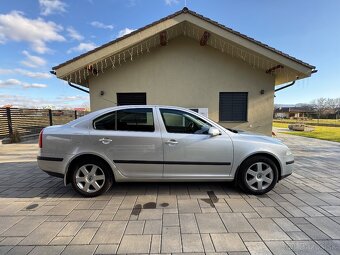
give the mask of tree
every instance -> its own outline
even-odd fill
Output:
[[[327,99],[325,98],[320,98],[313,100],[311,103],[311,104],[313,108],[317,113],[318,117],[319,120],[320,118],[324,113],[327,107],[327,103],[326,105]]]

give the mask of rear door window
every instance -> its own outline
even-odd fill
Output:
[[[154,125],[153,112],[152,108],[134,108],[132,109],[125,109],[112,112],[103,115],[94,120],[93,125],[95,129],[100,130],[105,130],[128,131],[153,132],[155,129]]]

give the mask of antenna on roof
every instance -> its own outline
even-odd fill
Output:
[[[184,0],[184,7],[187,7],[187,0]]]

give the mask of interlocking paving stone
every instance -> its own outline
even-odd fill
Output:
[[[161,249],[161,235],[152,235],[151,247],[150,248],[150,253],[160,253]]]
[[[320,240],[325,239],[329,239],[331,238],[319,229],[313,225],[311,224],[297,224],[298,227],[310,237],[310,238]]]
[[[205,214],[196,214],[196,217],[200,233],[220,233],[227,232],[226,227],[225,229],[224,225],[219,216],[217,213],[207,213]]]
[[[162,230],[162,221],[160,220],[146,220],[145,223],[144,230],[144,234],[161,234]]]
[[[97,247],[97,245],[68,245],[61,254],[62,255],[73,255],[77,254],[86,255],[92,255],[95,251]]]
[[[215,251],[214,246],[212,242],[211,237],[209,234],[201,234],[201,237],[205,252],[207,253],[208,252],[213,252]]]
[[[284,216],[274,207],[254,207],[254,208],[257,212],[262,218],[279,218]]]
[[[166,253],[181,252],[182,250],[182,245],[180,231],[179,227],[164,227],[163,230],[162,234],[161,251],[162,253]]]
[[[76,206],[77,208],[77,206],[79,202],[71,201],[62,201],[62,202],[49,211],[48,211],[47,215],[58,216],[68,215]]]
[[[286,241],[287,245],[298,255],[326,255],[327,253],[317,244],[313,241]]]
[[[138,219],[141,220],[153,220],[162,219],[162,209],[142,209],[139,215]]]
[[[182,234],[182,238],[183,252],[204,252],[204,250],[200,235],[198,234]]]
[[[45,245],[49,243],[60,231],[66,224],[65,222],[44,222],[31,233],[24,239],[20,243],[20,245]]]
[[[242,251],[247,251],[247,250],[244,244],[238,234],[234,233],[225,233],[221,234],[211,234],[211,237],[214,245],[217,252],[223,252]]]
[[[261,239],[257,233],[241,233],[239,234],[241,238],[244,242],[249,241],[251,242],[256,241],[261,241]]]
[[[16,245],[20,243],[24,238],[25,237],[5,237],[7,238],[3,238],[0,243],[0,245]]]
[[[57,255],[61,254],[61,253],[65,248],[65,246],[37,246],[33,248],[33,250],[27,255]]]
[[[332,220],[328,218],[324,217],[317,217],[315,218],[307,218],[307,220],[333,239],[340,239],[340,225]]]
[[[35,246],[15,246],[7,253],[5,254],[8,255],[25,255],[29,253],[34,247]]]
[[[340,216],[340,206],[321,206],[321,208],[325,210],[331,214],[335,216]]]
[[[95,254],[116,254],[118,247],[118,245],[98,245],[97,250],[96,248]]]
[[[200,213],[201,211],[200,207],[198,203],[197,199],[186,199],[184,200],[178,200],[178,203],[179,213]]]
[[[69,185],[65,188],[61,180],[50,176],[39,170],[35,161],[37,145],[32,143],[23,151],[27,162],[15,162],[15,154],[22,148],[23,144],[8,147],[0,143],[0,253],[19,254],[43,254],[55,248],[64,254],[114,254],[122,247],[120,252],[124,252],[122,244],[126,243],[126,249],[131,249],[134,244],[128,237],[148,238],[142,245],[149,248],[139,252],[186,254],[219,254],[240,255],[261,253],[286,254],[340,254],[340,164],[340,147],[338,143],[284,135],[279,135],[292,149],[295,156],[294,171],[293,175],[279,182],[273,191],[261,196],[248,195],[237,189],[231,184],[221,183],[118,183],[107,193],[95,198],[84,198],[76,194]],[[4,154],[7,162],[2,162]],[[132,209],[139,206],[140,210]]]
[[[339,255],[340,251],[340,240],[320,240],[316,241],[320,246],[330,254],[333,255]]]
[[[228,204],[234,213],[235,212],[254,212],[254,210],[249,204],[249,203],[242,199],[225,199],[225,200]]]
[[[81,229],[72,240],[71,242],[72,246],[74,244],[89,244],[93,237],[97,231],[97,229],[95,228],[83,228],[85,229]]]
[[[127,223],[126,221],[104,221],[101,226],[96,233],[91,242],[93,244],[119,244],[122,237],[126,227]]]
[[[119,254],[127,254],[134,253],[138,254],[143,253],[148,253],[150,249],[151,241],[151,235],[124,235],[117,252]]]
[[[290,240],[289,236],[282,230],[281,230],[277,224],[275,224],[273,220],[269,219],[249,219],[250,224],[252,225],[255,230],[260,236],[263,240]]]
[[[27,216],[27,217],[18,222],[6,231],[0,235],[5,236],[26,236],[30,233],[36,228],[43,222],[48,218],[46,217],[41,216],[37,216],[31,217],[32,216]]]
[[[142,234],[143,232],[145,221],[129,221],[125,231],[125,234]]]
[[[179,226],[179,219],[178,214],[163,214],[163,226]]]
[[[276,222],[275,223],[279,225],[283,231],[287,232],[300,231],[300,229],[292,223],[289,219],[285,218],[274,218],[272,219]]]
[[[249,251],[252,255],[270,255],[272,254],[265,244],[262,242],[245,242],[245,244]]]
[[[72,241],[73,237],[74,236],[57,236],[48,244],[53,245],[67,245]]]
[[[84,222],[70,222],[65,225],[65,226],[58,234],[58,236],[73,236],[77,234],[77,233],[81,228],[84,224]]]
[[[9,216],[2,216],[4,217],[0,217],[0,235],[8,229],[24,218],[25,217],[19,216],[13,216],[15,217]]]
[[[220,213],[220,216],[222,220],[228,231],[229,232],[254,232],[254,230],[251,225],[250,225],[246,219],[242,214],[243,213]]]
[[[267,246],[273,254],[278,255],[294,255],[294,253],[287,244],[283,241],[267,241],[265,242]]]

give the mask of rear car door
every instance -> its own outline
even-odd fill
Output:
[[[212,179],[225,178],[230,175],[233,159],[233,147],[232,142],[229,136],[222,132],[221,135],[214,136],[208,135],[208,130],[212,125],[200,117],[189,112],[175,109],[159,108],[160,119],[162,120],[162,136],[164,151],[164,178]]]
[[[98,144],[98,148],[111,160],[115,163],[121,173],[125,176],[131,178],[161,178],[163,171],[163,147],[158,123],[155,119],[154,109],[151,107],[130,108],[122,109],[104,114],[93,121],[93,128],[91,132],[91,138],[94,143]]]

